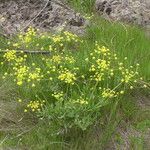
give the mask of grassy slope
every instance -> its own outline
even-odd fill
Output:
[[[89,129],[87,133],[80,133],[76,131],[72,131],[66,136],[62,136],[60,139],[55,136],[51,136],[51,133],[55,131],[56,128],[50,129],[48,124],[44,121],[40,121],[36,126],[31,126],[30,128],[34,127],[31,131],[27,131],[19,136],[16,132],[12,137],[10,134],[12,132],[6,132],[4,135],[2,131],[0,134],[0,146],[7,147],[16,147],[18,146],[24,149],[27,147],[27,149],[37,149],[41,150],[50,149],[68,149],[75,150],[86,149],[84,150],[92,149],[94,150],[107,145],[113,134],[113,141],[118,147],[126,142],[121,135],[121,133],[116,130],[118,127],[118,123],[125,129],[129,128],[130,126],[137,127],[145,131],[149,126],[149,121],[147,117],[149,113],[149,107],[147,108],[139,107],[136,102],[137,98],[135,100],[130,94],[127,96],[118,103],[111,108],[110,115],[107,116],[107,120],[104,116],[104,123],[107,122],[107,124],[101,125],[99,124],[95,127]],[[144,76],[145,80],[149,81],[150,71],[150,63],[148,60],[150,54],[149,49],[150,45],[150,41],[145,35],[143,31],[137,27],[126,26],[119,23],[111,23],[100,18],[94,17],[92,21],[94,24],[87,29],[88,33],[84,38],[87,40],[86,44],[82,47],[80,47],[81,53],[79,53],[80,58],[85,57],[87,51],[91,49],[94,45],[94,41],[99,41],[103,45],[107,46],[118,53],[120,60],[126,56],[127,56],[129,65],[136,63],[140,63],[140,69],[141,76]],[[72,1],[71,4],[83,12],[91,12],[89,9],[93,3],[90,1],[83,1],[86,5],[82,7],[81,1]],[[136,150],[135,146],[139,145],[140,149],[143,149],[144,141],[143,139],[135,136],[133,132],[133,138],[131,134],[131,147]],[[138,95],[135,93],[142,91],[136,91],[131,94]],[[82,63],[82,59],[79,59],[79,63]],[[5,142],[5,137],[7,137]]]

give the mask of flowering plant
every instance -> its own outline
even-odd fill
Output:
[[[33,47],[39,48],[41,51],[46,50],[50,52],[50,55],[31,56],[24,53],[24,50],[17,54],[17,50],[10,50],[3,55],[2,65],[8,66],[6,71],[3,76],[3,79],[11,78],[15,83],[19,92],[19,102],[24,102],[25,104],[24,112],[28,112],[31,111],[35,113],[39,116],[48,118],[61,126],[71,128],[75,126],[85,130],[101,116],[101,108],[112,103],[118,99],[128,91],[128,89],[133,89],[137,86],[139,86],[139,81],[142,80],[138,71],[139,67],[139,63],[134,66],[127,66],[127,57],[120,61],[115,52],[104,46],[102,46],[97,42],[95,42],[94,46],[95,47],[86,53],[88,54],[80,56],[83,51],[71,51],[70,48],[79,46],[84,44],[85,41],[80,39],[78,36],[69,32],[64,32],[58,35],[53,35],[37,34],[35,29],[30,27],[27,33],[19,35],[17,43],[8,43],[15,49],[23,47],[33,49]],[[148,87],[145,84],[140,86]]]

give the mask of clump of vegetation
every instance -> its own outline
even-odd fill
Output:
[[[85,130],[96,122],[97,119],[101,117],[101,110],[107,106],[105,105],[111,105],[130,90],[137,87],[146,88],[148,84],[140,84],[143,82],[138,71],[139,69],[139,64],[133,64],[136,66],[128,65],[128,58],[126,57],[122,60],[119,59],[116,53],[107,47],[102,45],[97,41],[94,43],[93,48],[86,52],[86,55],[80,55],[82,51],[78,50],[78,46],[83,46],[86,42],[86,40],[82,39],[76,35],[66,31],[58,34],[51,35],[41,34],[39,35],[31,26],[25,34],[22,33],[18,35],[17,42],[8,42],[9,46],[13,48],[2,55],[1,62],[1,66],[3,69],[8,68],[4,73],[3,78],[5,80],[11,79],[16,85],[16,90],[19,91],[18,100],[25,105],[24,112],[32,111],[42,118],[47,118],[51,121],[56,123],[59,126],[65,128],[78,128]],[[41,55],[34,59],[33,57],[24,53],[25,52],[16,50],[26,48],[32,49],[35,48],[42,51],[46,50],[50,52],[49,55]],[[71,50],[73,46],[75,50]]]
[[[93,12],[94,8],[94,6],[95,0],[73,0],[71,1],[67,0],[68,3],[74,7],[74,8],[83,13],[86,13],[91,14]]]

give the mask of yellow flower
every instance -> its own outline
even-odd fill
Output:
[[[95,44],[96,48],[94,51],[95,51],[95,53],[99,54],[103,54],[104,56],[108,55],[108,54],[110,50],[104,46],[102,46],[102,47],[97,44],[99,43],[97,43]]]
[[[15,50],[11,50],[9,51],[2,56],[6,59],[6,60],[10,62],[11,61],[16,59],[17,58],[16,53],[16,51]]]
[[[89,71],[94,72],[96,69],[95,65],[91,65],[91,69],[90,67]]]
[[[89,104],[87,99],[85,99],[81,97],[78,99],[73,101],[73,103],[82,104],[80,105],[85,105]]]
[[[61,79],[59,80],[66,82],[64,83],[74,84],[74,83],[76,79],[75,75],[77,75],[75,73],[71,73],[69,70],[65,69],[66,70],[61,71],[59,77],[58,75],[58,79]]]
[[[32,87],[35,87],[35,84],[33,82]]]
[[[18,99],[18,102],[21,103],[22,101],[22,99]]]
[[[53,50],[52,45],[49,45],[49,51],[52,51]]]
[[[61,100],[62,102],[64,94],[62,90],[61,92],[53,92],[55,93],[51,95],[57,99],[57,100]]]
[[[27,109],[24,109],[24,112],[27,112]]]
[[[133,89],[133,86],[130,86],[130,89]]]
[[[65,58],[65,59],[67,62],[68,63],[72,64],[73,62],[74,64],[75,60],[72,56],[68,56],[68,54]]]
[[[28,81],[27,79],[28,82],[39,81],[43,78],[43,75],[41,75],[41,69],[39,68],[35,68],[35,70],[29,73],[28,76]],[[35,85],[36,84],[32,83],[32,87],[35,87]]]
[[[25,66],[19,66],[19,68],[13,67],[15,68],[13,68],[15,72],[14,73],[15,77],[16,75],[17,85],[19,85],[19,86],[23,84],[23,82],[26,78],[28,75],[29,67]]]
[[[120,91],[120,94],[124,94],[124,91]]]
[[[96,72],[94,76],[94,79],[97,81],[102,81],[103,79],[104,73],[100,73]]]
[[[60,43],[64,38],[62,36],[58,35],[56,37],[56,35],[52,37],[53,42],[56,43]]]
[[[77,35],[69,32],[67,31],[65,31],[64,34],[66,39],[64,39],[68,42],[75,41],[73,42],[78,42],[79,40]]]
[[[96,62],[97,62],[98,66],[99,69],[104,70],[102,69],[106,70],[109,69],[109,62],[108,62],[105,60],[98,59]]]
[[[127,70],[124,76],[124,82],[127,83],[134,77],[134,74],[130,73],[128,73]]]
[[[52,57],[52,61],[55,63],[60,64],[62,59],[63,58],[59,55],[55,55]]]
[[[105,87],[102,93],[102,97],[105,98],[112,98],[117,96],[117,93],[114,91],[108,88],[106,90]]]
[[[19,48],[19,43],[14,43],[13,45],[14,47]]]
[[[18,81],[17,84],[19,86],[23,84],[23,82],[22,81]]]
[[[39,111],[40,111],[42,107],[45,102],[46,101],[31,101],[27,104],[27,108],[31,110],[32,112]],[[26,110],[27,110],[27,109],[26,108]]]

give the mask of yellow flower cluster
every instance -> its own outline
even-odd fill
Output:
[[[71,42],[81,42],[81,41],[77,35],[67,31],[63,32],[63,31],[57,34],[53,34],[51,35],[44,33],[38,33],[38,30],[37,30],[30,26],[27,31],[27,32],[18,34],[18,38],[17,41],[13,43],[9,41],[8,43],[14,47],[14,49],[18,48],[19,49],[26,49],[24,48],[32,49],[36,47],[37,49],[44,50],[48,50],[52,52],[61,51],[63,51],[66,45],[67,45]],[[46,45],[44,44],[45,42],[50,44],[51,45],[46,44]]]
[[[22,64],[26,61],[27,55],[22,55],[24,56],[17,57],[15,60],[15,66],[18,66]]]
[[[59,55],[54,55],[52,58],[52,62],[59,64],[61,63],[62,59],[63,58]]]
[[[74,82],[76,79],[76,73],[73,73],[73,71],[69,71],[71,70],[66,68],[66,67],[68,64],[72,64],[76,62],[75,61],[74,57],[69,54],[64,55],[66,54],[60,53],[62,54],[55,54],[51,57],[44,59],[43,59],[46,63],[48,70],[47,68],[46,73],[49,77],[49,81],[50,80],[52,81],[55,77],[60,80],[66,82],[64,83],[74,84]],[[77,71],[78,69],[77,67],[73,67],[74,72]]]
[[[98,66],[97,68],[101,70],[101,71],[108,70],[110,66],[110,62],[108,60],[108,62],[105,60],[98,59],[97,61],[96,59],[96,62]]]
[[[18,35],[18,39],[17,42],[12,44],[12,46],[16,48],[20,48],[24,47],[28,48],[31,43],[33,43],[34,40],[37,34],[35,29],[34,28],[30,26],[27,31],[26,33],[22,33],[22,32]],[[11,42],[8,43],[11,44]]]
[[[75,34],[71,33],[67,31],[65,31],[64,34],[66,38],[65,40],[69,42],[74,41],[74,42],[78,42],[79,40],[78,41],[78,36]]]
[[[72,102],[75,103],[83,105],[87,105],[88,104],[88,100],[81,97],[80,98]]]
[[[122,82],[129,83],[129,82],[134,76],[134,74],[130,73],[126,73],[125,72],[124,77],[121,81]]]
[[[27,109],[24,110],[24,112],[28,112],[26,111],[31,110],[33,112],[38,111],[39,112],[43,106],[45,102],[45,101],[40,102],[42,101],[30,101],[28,105],[27,103]]]
[[[55,100],[63,101],[63,97],[64,95],[63,91],[59,92],[53,92],[55,93],[51,95],[55,98],[57,99]]]
[[[9,62],[16,59],[17,58],[16,53],[16,51],[15,50],[11,50],[9,51],[3,55],[3,59],[4,58]]]
[[[64,38],[60,35],[54,35],[52,38],[52,39],[54,43],[58,43],[63,42]]]
[[[67,31],[65,31],[60,34],[49,36],[49,40],[50,38],[53,42],[53,44],[49,45],[49,50],[52,52],[56,52],[58,50],[59,52],[61,48],[61,51],[63,51],[63,47],[68,43],[73,42],[80,42],[79,37],[77,35]]]
[[[93,76],[96,81],[102,81],[104,78],[103,79],[104,73],[95,72],[95,74]],[[92,79],[92,76],[91,77]]]
[[[96,60],[97,66],[95,65],[91,65],[91,69],[90,67],[89,71],[96,71],[97,69],[101,71],[108,70],[110,66],[110,61],[106,62],[108,61],[102,59],[98,59]]]
[[[9,62],[11,63],[12,68],[13,72],[9,75],[11,75],[15,77],[14,81],[16,82],[18,86],[21,86],[24,82],[28,81],[26,82],[32,82],[32,86],[33,88],[35,85],[33,82],[40,81],[43,76],[42,74],[41,76],[41,69],[39,68],[34,67],[35,65],[36,64],[32,64],[33,67],[29,67],[26,65],[25,64],[27,56],[27,55],[24,54],[22,50],[21,52],[19,53],[23,55],[22,56],[18,54],[19,55],[16,55],[16,51],[12,50],[10,51],[9,51],[3,55],[4,59]],[[7,74],[5,73],[3,78],[5,78],[6,75],[8,75],[8,72]]]
[[[23,54],[23,56],[21,56],[17,55],[16,51],[14,50],[8,50],[8,52],[7,52],[3,55],[3,59],[4,57],[5,61],[10,62],[13,64],[15,65],[13,66],[17,66],[21,64],[26,61],[27,55],[24,55],[22,50],[21,52],[20,50],[20,54]]]
[[[137,73],[138,75],[138,72],[130,71],[127,69],[126,69],[123,71],[122,72],[123,79],[122,77],[121,82],[129,83],[135,76]]]
[[[105,98],[109,98],[107,99],[112,98],[113,98],[118,96],[117,92],[116,92],[113,90],[112,90],[109,88],[106,89],[105,87],[102,93],[102,97]]]
[[[75,61],[75,59],[71,56],[66,55],[65,57],[65,61],[68,63],[73,64]]]
[[[41,75],[41,69],[39,68],[34,68],[36,69],[32,72],[29,72],[28,76],[28,80],[26,81],[31,82],[40,81],[43,77],[43,75]],[[36,84],[32,83],[32,87],[36,86],[34,85]]]
[[[19,84],[19,86],[23,84],[24,80],[26,80],[27,75],[28,77],[29,67],[25,66],[20,66],[18,67],[13,67],[14,73],[14,74],[16,77],[16,79],[15,79],[17,83],[18,86]]]
[[[30,27],[29,27],[24,37],[23,38],[23,39],[25,43],[29,43],[32,42],[33,36],[34,38],[36,36],[36,32],[34,28]]]
[[[96,81],[100,81],[104,80],[104,76],[105,78],[109,73],[109,76],[113,76],[114,75],[114,71],[112,67],[110,66],[112,65],[111,58],[111,53],[109,49],[103,46],[101,48],[96,41],[94,52],[90,53],[91,59],[90,58],[91,62],[89,60],[89,58],[86,58],[84,61],[92,63],[89,70],[91,72],[95,74],[90,76],[91,79]]]
[[[126,68],[124,63],[120,62],[119,61],[116,54],[115,54],[107,48],[103,46],[102,47],[98,45],[98,42],[96,42],[94,52],[90,53],[91,59],[87,58],[84,60],[89,63],[90,63],[90,67],[89,71],[93,74],[89,77],[93,80],[98,81],[98,82],[106,79],[106,78],[110,80],[113,78],[115,74],[120,74],[121,79],[120,80],[121,83],[129,83],[130,81],[134,81],[136,77],[137,74],[138,76],[137,68],[138,70],[138,64],[136,68],[133,68],[133,66],[131,66],[128,68]],[[127,57],[125,57],[124,60],[127,60]]]
[[[69,70],[65,68],[65,69],[59,72],[60,74],[58,77],[58,79],[65,82],[66,83],[70,84],[74,84],[74,83],[76,79],[76,73],[73,73],[69,71]]]
[[[76,61],[75,60],[72,56],[67,55],[63,56],[59,55],[53,55],[51,59],[51,61],[57,64],[63,63],[67,63],[72,64]],[[48,60],[48,59],[47,58],[47,60]]]
[[[94,51],[95,53],[105,55],[103,56],[110,55],[110,50],[104,46],[100,47],[102,46],[98,45],[98,43],[96,41],[95,47],[96,47]]]

